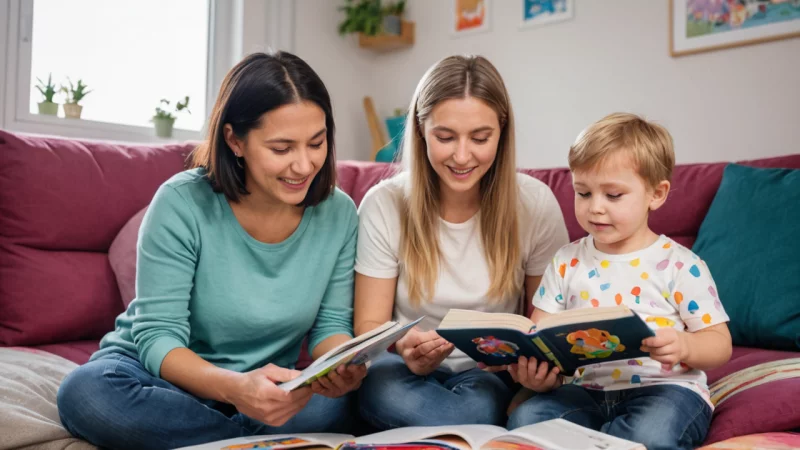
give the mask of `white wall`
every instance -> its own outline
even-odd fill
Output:
[[[370,89],[378,71],[377,56],[356,46],[355,36],[339,37],[337,27],[343,16],[337,9],[344,2],[339,0],[295,0],[295,24],[293,52],[307,61],[323,80],[331,96],[337,130],[336,134],[337,158],[343,160],[347,159],[366,160],[371,156],[370,136],[363,107],[363,96],[377,94]]]
[[[668,127],[675,139],[678,163],[754,158],[800,152],[800,38],[678,58],[668,56],[668,2],[653,0],[577,1],[575,19],[534,29],[518,30],[521,14],[520,0],[494,0],[491,32],[453,39],[448,31],[450,0],[409,0],[408,18],[416,22],[416,45],[410,49],[382,55],[358,48],[352,39],[339,38],[335,29],[342,16],[336,9],[341,0],[299,0],[296,5],[294,50],[319,72],[332,94],[337,119],[340,159],[365,159],[369,156],[370,140],[361,102],[364,95],[372,95],[379,113],[388,115],[394,107],[406,107],[417,81],[428,67],[442,57],[456,53],[484,54],[498,67],[510,91],[517,120],[518,164],[522,167],[565,166],[567,148],[583,127],[612,111],[628,111],[641,114]]]

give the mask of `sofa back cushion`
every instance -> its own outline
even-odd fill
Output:
[[[654,232],[667,235],[690,249],[696,239],[699,228],[713,200],[721,181],[723,172],[727,163],[703,163],[695,164],[677,165],[673,173],[670,195],[663,207],[651,214],[650,224]],[[396,166],[388,164],[344,161],[338,164],[338,174],[341,188],[359,205],[367,191],[381,180],[389,177],[396,173]],[[550,187],[560,204],[571,241],[587,235],[575,219],[571,173],[566,167],[555,169],[520,169],[520,171],[541,180]],[[754,160],[741,161],[740,164],[757,167],[800,168],[800,154]]]
[[[107,256],[110,244],[124,224],[138,211],[148,204],[159,185],[184,167],[184,162],[194,145],[140,145],[19,135],[0,131],[0,345],[38,345],[66,341],[98,338],[112,329],[115,316],[122,311],[123,305]]]

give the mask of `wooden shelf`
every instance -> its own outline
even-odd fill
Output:
[[[381,34],[374,36],[368,36],[363,34],[359,34],[359,47],[366,48],[379,52],[386,52],[411,47],[414,43],[415,39],[415,22],[402,21],[401,26],[401,35]]]

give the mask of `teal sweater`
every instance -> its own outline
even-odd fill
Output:
[[[201,168],[178,173],[160,187],[145,215],[140,229],[137,250],[136,298],[116,320],[115,329],[104,337],[92,360],[113,352],[124,353],[140,360],[149,372],[159,377],[162,360],[173,349],[187,347],[204,359],[222,368],[243,372],[271,363],[284,367],[293,367],[298,358],[303,338],[309,333],[309,351],[325,339],[336,334],[352,335],[353,277],[358,221],[355,205],[347,195],[339,190],[315,207],[307,207],[298,228],[282,243],[268,244],[255,240],[240,226],[223,194],[213,192]]]

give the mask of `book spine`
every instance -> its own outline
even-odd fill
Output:
[[[559,360],[554,354],[550,348],[546,345],[543,339],[539,336],[535,336],[532,340],[533,342],[549,361],[553,364],[557,366],[562,373],[564,372],[564,368]]]

